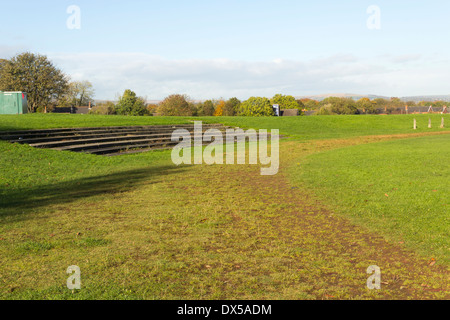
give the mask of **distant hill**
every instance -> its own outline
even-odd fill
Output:
[[[109,102],[117,103],[119,101],[109,100],[104,100],[98,99],[94,99],[94,101],[96,105],[104,103]]]
[[[298,99],[306,98],[313,99],[319,101],[321,101],[328,97],[340,97],[351,98],[355,100],[358,100],[365,97],[371,99],[371,100],[379,98],[385,99],[389,99],[392,97],[369,94],[362,94],[340,93],[336,93],[332,94],[324,94],[305,96],[299,96],[295,98]],[[426,95],[422,96],[411,96],[399,97],[403,101],[412,101],[416,102],[425,101],[446,101],[450,102],[450,95]]]
[[[401,100],[404,101],[412,101],[416,102],[425,101],[443,101],[450,102],[450,95],[426,95],[424,96],[416,96],[402,97]]]
[[[362,94],[342,93],[331,93],[329,94],[324,94],[305,96],[300,96],[295,98],[298,99],[307,98],[319,101],[321,101],[329,97],[336,97],[351,98],[355,100],[358,100],[365,97],[371,99],[383,98],[384,99],[390,99],[390,97],[370,94]]]

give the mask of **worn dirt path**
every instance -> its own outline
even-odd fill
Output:
[[[308,293],[318,299],[341,298],[418,299],[449,299],[449,270],[443,266],[431,265],[429,261],[404,248],[401,244],[388,243],[380,236],[351,223],[346,219],[335,214],[311,196],[304,187],[290,184],[285,170],[294,163],[301,163],[303,158],[312,153],[352,145],[395,139],[423,136],[428,134],[411,134],[407,135],[373,136],[341,140],[313,141],[302,143],[292,141],[283,143],[280,154],[287,155],[282,157],[281,162],[280,173],[274,176],[261,176],[258,169],[248,167],[226,166],[220,176],[208,177],[205,171],[204,179],[213,179],[215,185],[227,185],[226,180],[233,179],[238,182],[241,192],[251,193],[250,199],[263,199],[266,207],[256,214],[261,217],[261,227],[255,235],[260,241],[259,245],[264,245],[268,239],[276,239],[292,249],[292,255],[282,262],[303,276],[303,281],[308,284]],[[373,291],[367,289],[366,282],[369,275],[365,272],[370,265],[380,266],[382,273],[382,289]],[[253,213],[246,207],[234,215],[236,228],[242,227],[241,221]]]

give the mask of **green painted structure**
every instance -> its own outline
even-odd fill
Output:
[[[27,94],[23,92],[13,91],[15,92],[6,92],[0,91],[0,114],[24,114],[28,112],[27,99]]]

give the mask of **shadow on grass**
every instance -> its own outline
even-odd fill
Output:
[[[152,184],[158,182],[158,178],[182,172],[186,170],[189,166],[174,167],[176,166],[157,166],[118,172],[91,177],[82,178],[70,181],[15,190],[3,192],[0,198],[0,217],[15,216],[20,219],[25,219],[28,214],[30,209],[35,209],[49,205],[64,204],[72,202],[80,199],[94,196],[120,193],[129,191],[143,185]]]

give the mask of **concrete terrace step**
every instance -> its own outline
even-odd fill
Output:
[[[130,145],[125,148],[118,146],[97,149],[91,150],[85,150],[86,153],[98,154],[102,154],[110,156],[114,156],[126,154],[138,153],[151,151],[156,150],[166,150],[175,146],[179,143],[170,141],[168,142],[157,142],[145,144],[134,145]],[[208,143],[203,143],[204,146]]]
[[[46,138],[21,139],[19,140],[10,140],[10,142],[22,143],[26,143],[34,147],[47,147],[56,146],[59,144],[63,144],[80,143],[93,140],[93,141],[122,140],[128,138],[132,139],[135,137],[151,137],[155,138],[166,137],[171,137],[173,130],[161,133],[153,133],[153,131],[148,132],[144,131],[137,131],[121,133],[113,133],[96,135],[96,134],[83,135],[73,136],[61,136]],[[204,132],[207,130],[203,130],[203,134]],[[189,129],[188,131],[192,133]]]
[[[53,139],[49,141],[35,143],[36,139],[32,139],[32,141],[26,141],[30,146],[38,148],[53,148],[73,145],[93,143],[100,142],[98,143],[105,142],[119,141],[130,140],[147,139],[162,140],[160,139],[171,140],[171,131],[170,133],[158,134],[138,134],[116,135],[107,135],[102,137],[88,136],[79,136],[68,139],[69,138],[59,139]],[[203,135],[206,135],[205,131],[203,131]],[[19,143],[24,143],[21,139]],[[41,139],[36,140],[40,141]]]
[[[119,146],[115,146],[90,150],[85,150],[82,152],[100,155],[120,155],[132,153],[138,153],[147,151],[160,150],[165,150],[176,145],[176,143],[170,142],[171,143],[161,142],[156,142],[152,143],[148,143],[133,145]]]
[[[179,142],[173,142],[169,139],[165,141],[157,141],[155,140],[140,144],[133,145],[129,144],[122,146],[115,145],[111,147],[92,149],[82,150],[86,153],[98,154],[102,154],[110,156],[114,156],[128,154],[147,152],[155,150],[160,150],[169,149],[175,147]],[[238,138],[246,135],[236,135],[235,142]],[[202,145],[207,145],[211,142],[203,142]],[[226,143],[225,138],[223,143]]]
[[[44,138],[51,138],[57,136],[76,136],[88,134],[94,135],[95,134],[124,133],[142,132],[153,133],[171,132],[177,129],[185,129],[189,131],[194,131],[194,125],[181,125],[177,126],[148,126],[126,127],[110,127],[88,128],[59,129],[37,130],[18,131],[0,132],[0,139],[18,142],[22,140]],[[221,129],[227,128],[226,126],[213,124],[214,125],[204,124],[202,129],[210,129],[214,128]]]
[[[192,134],[194,130],[194,124],[184,124],[180,125],[148,126],[97,127],[93,128],[71,128],[53,129],[0,132],[0,138],[13,143],[25,143],[37,148],[45,148],[63,151],[70,151],[106,155],[116,155],[149,151],[150,150],[167,149],[175,146],[180,142],[176,141],[171,141],[173,131],[177,129],[185,129]],[[208,129],[217,129],[223,133],[230,127],[219,124],[202,124],[203,137]]]
[[[62,135],[47,137],[33,138],[21,139],[17,139],[9,140],[9,142],[14,143],[30,144],[31,145],[38,144],[43,143],[41,144],[63,141],[72,141],[97,138],[98,139],[104,138],[121,137],[129,135],[134,135],[134,131],[129,133],[125,132],[118,132],[94,134],[72,135],[65,135],[67,136]],[[161,133],[162,135],[167,134],[165,133]],[[153,133],[149,133],[150,136]]]
[[[163,139],[163,141],[156,139],[141,139],[116,141],[91,143],[74,145],[52,148],[51,149],[63,151],[69,150],[70,151],[85,151],[91,149],[98,149],[104,147],[125,147],[144,144],[148,144],[166,141],[169,143],[171,138]]]
[[[88,143],[76,144],[69,144],[65,146],[55,147],[50,148],[53,149],[62,151],[66,150],[75,151],[85,151],[91,149],[96,149],[104,147],[108,147],[112,146],[117,147],[126,146],[124,147],[139,145],[152,144],[157,143],[161,143],[168,146],[174,146],[178,144],[178,141],[171,141],[171,136],[167,136],[155,138],[144,138],[137,136],[139,137],[124,137],[124,140],[119,140],[99,142],[89,141]],[[205,135],[204,133],[203,137],[211,137],[211,135]],[[246,135],[236,135],[236,137],[241,137]],[[125,139],[130,138],[132,139]]]
[[[146,138],[155,138],[153,139],[170,137],[170,134],[129,134],[125,135],[121,134],[113,135],[105,135],[101,137],[93,136],[80,136],[43,142],[31,143],[27,143],[31,146],[39,148],[52,148],[61,146],[79,144],[83,144],[93,142],[106,142],[115,141],[130,140]]]
[[[23,130],[14,130],[0,131],[0,136],[7,134],[24,134],[32,132],[35,133],[47,133],[67,131],[84,131],[89,130],[87,131],[104,130],[111,129],[115,130],[120,129],[127,129],[154,128],[158,129],[165,128],[194,127],[194,124],[174,124],[172,125],[158,125],[136,126],[113,126],[91,127],[85,127],[63,128],[37,129]],[[215,126],[222,127],[222,124],[211,124],[203,123],[202,126],[205,127]]]
[[[21,137],[17,140],[16,137],[9,137],[9,139],[3,138],[6,140],[8,140],[13,143],[28,143],[26,144],[40,143],[65,140],[73,140],[93,138],[111,137],[115,136],[134,135],[144,135],[142,134],[151,135],[170,135],[175,129],[165,129],[163,130],[135,130],[113,131],[103,132],[103,131],[99,133],[95,132],[77,133],[75,134],[69,133],[61,135],[49,136],[25,138]],[[182,128],[190,132],[193,132],[193,128]],[[214,127],[222,131],[227,127]]]

